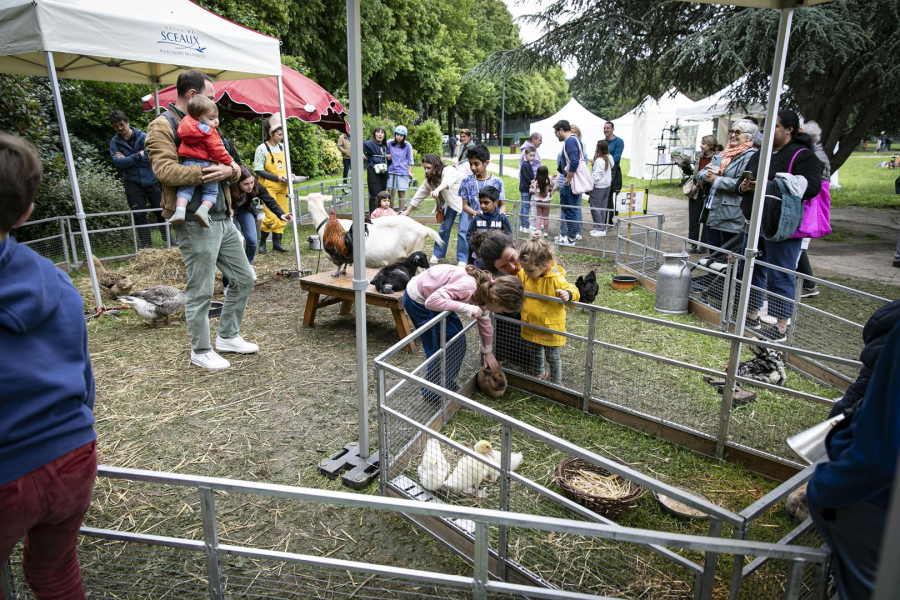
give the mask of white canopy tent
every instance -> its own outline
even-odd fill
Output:
[[[256,32],[231,22],[187,0],[160,0],[150,3],[128,0],[111,1],[105,0],[4,0],[0,5],[0,72],[27,75],[49,75],[78,219],[86,255],[91,252],[79,188],[59,91],[58,78],[77,79],[158,85],[175,83],[179,74],[188,69],[200,69],[215,79],[235,79],[277,76],[281,109],[284,113],[279,40]],[[92,262],[87,260],[98,308],[102,302]],[[290,174],[288,141],[285,137],[287,168]],[[299,267],[299,246],[294,227],[296,256]],[[289,193],[293,203],[292,185]]]
[[[651,179],[654,170],[646,164],[657,162],[657,149],[664,128],[675,125],[677,120],[676,111],[694,106],[694,101],[676,90],[669,90],[658,101],[648,96],[642,104],[613,122],[616,135],[624,140],[626,146],[622,157],[631,159],[629,176],[641,179]]]
[[[604,138],[603,127],[607,120],[596,115],[587,109],[573,97],[563,108],[553,115],[543,120],[531,124],[529,132],[542,134],[543,142],[538,152],[543,160],[555,159],[562,149],[562,144],[556,137],[552,126],[561,119],[568,120],[572,125],[576,125],[582,130],[582,138],[588,158],[592,158],[598,141]]]

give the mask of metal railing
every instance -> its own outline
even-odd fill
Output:
[[[815,568],[825,565],[829,555],[821,550],[795,546],[674,534],[503,511],[429,503],[290,486],[102,466],[97,470],[100,478],[192,490],[199,507],[200,537],[158,535],[114,529],[82,527],[81,563],[86,590],[97,595],[112,593],[117,597],[152,597],[156,594],[182,597],[235,598],[306,598],[325,592],[331,597],[356,597],[365,586],[365,597],[383,598],[420,597],[470,597],[474,599],[526,597],[556,599],[598,599],[602,596],[498,580],[490,576],[490,530],[500,528],[545,532],[551,535],[576,536],[607,543],[625,543],[704,552],[711,555],[732,553],[788,562],[795,572],[807,566]],[[235,495],[272,498],[336,507],[340,510],[359,509],[472,523],[471,575],[460,575],[383,564],[221,543],[216,500]],[[18,558],[10,570],[8,562],[0,567],[0,588],[8,600],[31,597],[19,573]],[[148,550],[140,558],[148,562],[137,565],[127,560],[132,547]],[[172,571],[161,570],[161,561],[174,552],[178,561]],[[280,565],[266,571],[262,564]],[[84,540],[103,540],[92,546]]]
[[[788,360],[795,355],[790,348],[797,346],[855,360],[862,349],[862,330],[868,317],[889,300],[860,290],[757,260],[755,268],[784,273],[795,279],[795,295],[790,299],[753,286],[750,294],[765,306],[775,301],[784,305],[791,314],[788,324],[785,356]],[[736,252],[728,252],[707,244],[696,243],[718,257],[717,261],[686,259],[693,271],[691,298],[715,311],[719,327],[724,330],[734,329],[737,317],[737,308],[744,258]],[[636,273],[644,280],[654,282],[664,253],[676,251],[686,252],[688,245],[695,243],[687,238],[651,228],[644,224],[634,224],[630,238],[619,228],[616,263]],[[830,364],[813,358],[796,363],[801,369],[831,384],[849,383],[855,379],[859,368],[855,365]],[[814,300],[805,300],[802,296],[804,281],[817,285],[820,293]],[[763,321],[774,323],[775,319],[762,310]],[[816,368],[814,372],[804,368],[804,362]],[[649,236],[656,239],[648,244],[643,239]],[[819,307],[827,299],[828,309]]]
[[[527,448],[530,456],[552,453],[559,458],[574,456],[710,515],[710,537],[722,536],[723,523],[730,526],[736,539],[744,539],[758,512],[736,514],[685,493],[669,485],[469,399],[455,391],[464,384],[447,380],[448,366],[462,359],[464,380],[481,367],[464,354],[460,341],[473,335],[472,323],[450,342],[446,341],[445,312],[375,359],[379,412],[379,442],[382,493],[434,503],[489,505],[508,510],[612,522],[580,506],[547,487],[538,474],[531,477],[510,470],[507,458],[513,450]],[[598,339],[616,328],[620,319],[707,336],[725,343],[738,339],[732,334],[594,306],[572,303],[573,312],[585,312],[588,322],[566,327],[566,368],[561,383],[544,383],[508,353],[505,370],[517,377],[571,395],[576,407],[591,413],[598,406],[612,407],[631,420],[637,418],[677,433],[673,438],[683,444],[686,432],[700,442],[693,447],[713,455],[717,446],[796,468],[785,449],[774,449],[772,432],[750,444],[754,437],[736,436],[728,426],[732,418],[743,427],[744,422],[729,411],[723,428],[718,418],[722,408],[710,409],[702,422],[679,419],[677,415],[696,415],[715,393],[705,384],[678,389],[685,377],[670,377],[649,396],[640,393],[610,397],[608,391],[628,389],[630,385],[675,371],[725,377],[725,372]],[[525,578],[563,589],[596,589],[600,594],[638,584],[648,576],[685,594],[709,598],[715,584],[716,558],[708,555],[701,563],[651,546],[607,548],[605,553],[561,553],[538,540],[500,529],[492,537],[492,549],[496,556],[496,574]],[[445,454],[489,466],[487,459],[443,432],[463,415],[467,438],[475,426],[468,413],[476,414],[488,423],[478,430],[500,438],[499,490],[489,487],[485,501],[424,481],[418,467],[432,439]],[[817,407],[781,424],[774,437],[781,439],[821,420],[831,402],[828,398],[737,377],[736,381],[765,390],[768,403]],[[434,328],[440,328],[441,350],[413,368],[401,366],[398,351],[406,344]],[[472,534],[466,523],[448,523],[441,527],[419,523],[440,538],[453,539]],[[814,591],[824,589],[824,571],[798,573]],[[798,349],[804,356],[853,364],[847,360]],[[745,577],[733,575],[729,593],[735,598]],[[618,354],[633,368],[622,369],[610,359]],[[576,575],[574,565],[589,565],[590,576]],[[496,323],[519,324],[515,320],[495,315]],[[495,354],[504,342],[496,329]],[[582,357],[568,349],[575,345],[586,350]],[[649,369],[636,368],[641,360],[656,365]],[[742,575],[743,561],[736,560],[735,574]],[[662,408],[658,400],[664,396],[673,406]],[[777,344],[762,342],[764,347],[779,348]]]

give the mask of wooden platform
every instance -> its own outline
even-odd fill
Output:
[[[314,325],[316,313],[319,308],[340,303],[340,315],[351,315],[355,292],[352,287],[352,264],[347,274],[332,278],[332,270],[300,278],[300,287],[309,293],[303,319],[303,324],[310,327]],[[365,293],[367,305],[389,308],[392,312],[398,334],[401,340],[412,332],[412,324],[402,305],[403,292],[388,294],[381,294],[370,284]],[[366,279],[372,281],[379,270],[374,268],[366,268]],[[411,353],[417,350],[414,342],[407,345],[405,350]]]

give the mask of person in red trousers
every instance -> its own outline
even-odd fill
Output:
[[[0,131],[0,356],[3,362],[0,371],[0,563],[7,561],[18,542],[24,538],[22,569],[37,600],[77,600],[85,597],[76,551],[79,528],[90,504],[97,466],[93,410],[95,387],[89,356],[83,300],[66,273],[28,247],[17,243],[8,233],[28,220],[43,171],[36,150],[26,141]]]

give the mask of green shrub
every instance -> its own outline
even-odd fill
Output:
[[[383,104],[382,114],[385,120],[400,125],[406,126],[411,136],[419,115],[413,110],[398,102],[389,101]],[[389,129],[385,127],[389,134],[393,134],[393,126]]]
[[[372,139],[372,136],[375,129],[380,126],[385,129],[387,140],[392,139],[395,122],[389,119],[364,114],[363,118],[364,140]]]
[[[291,167],[294,174],[316,177],[324,173],[322,166],[322,144],[323,140],[319,133],[319,126],[301,122],[297,119],[288,119],[288,131],[290,138]]]
[[[331,174],[341,172],[343,164],[342,156],[334,141],[328,139],[324,139],[321,145],[322,153],[322,168],[325,174]]]
[[[410,142],[413,146],[415,153],[423,156],[430,153],[441,155],[442,145],[442,134],[439,126],[436,121],[429,119],[417,126],[410,136]],[[421,162],[417,157],[416,162]]]

